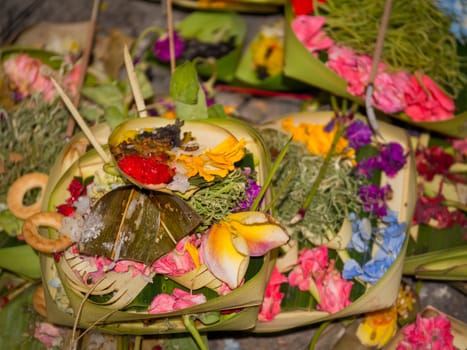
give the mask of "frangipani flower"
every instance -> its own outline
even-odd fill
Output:
[[[397,330],[397,310],[395,306],[374,312],[367,313],[362,323],[358,327],[356,334],[361,343],[366,346],[376,346],[379,348],[385,345],[393,336]]]
[[[264,213],[251,211],[247,212],[241,212],[228,215],[224,220],[211,226],[211,227],[203,237],[201,248],[201,252],[202,260],[214,276],[225,283],[232,289],[238,287],[241,283],[247,269],[250,256],[261,256],[273,249],[284,244],[288,241],[289,236],[281,226],[272,220],[272,218]]]
[[[203,177],[206,181],[210,182],[214,180],[215,176],[224,177],[231,171],[235,169],[234,164],[244,157],[244,148],[246,144],[246,140],[238,140],[234,137],[230,136],[221,143],[211,150],[207,150],[198,156],[195,156],[183,154],[179,156],[177,160],[182,163],[186,170],[186,174],[189,178],[198,174]]]

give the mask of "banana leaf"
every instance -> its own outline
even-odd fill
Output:
[[[173,4],[177,6],[195,10],[227,11],[235,11],[249,13],[275,13],[280,11],[284,2],[281,0],[268,1],[264,0],[233,0],[219,1],[187,0],[174,0]]]
[[[185,39],[195,38],[202,42],[215,43],[226,41],[233,37],[234,49],[222,57],[215,60],[214,67],[207,63],[201,63],[197,66],[197,70],[200,75],[204,77],[210,77],[215,74],[216,80],[228,82],[234,78],[236,68],[241,57],[244,42],[246,34],[246,24],[243,18],[235,13],[225,12],[205,12],[199,11],[191,14],[182,20],[176,27],[180,35]]]
[[[198,331],[251,329],[255,324],[264,289],[273,267],[273,255],[269,254],[251,266],[247,280],[243,285],[229,294],[212,298],[205,303],[181,310],[157,315],[132,307],[132,303],[139,299],[142,294],[131,300],[120,303],[118,309],[94,299],[85,301],[83,293],[75,288],[72,282],[64,276],[63,261],[58,263],[51,256],[40,254],[41,267],[45,292],[48,317],[54,323],[65,325],[72,325],[78,312],[80,316],[78,321],[79,327],[96,327],[112,333],[127,334],[142,334],[187,332],[181,316],[186,315],[195,315],[200,319],[197,323]],[[220,139],[230,134],[246,140],[246,147],[253,153],[260,182],[265,180],[268,160],[257,132],[240,121],[226,118],[220,119],[208,119],[201,121],[184,121],[184,131],[190,131],[199,139],[213,145]],[[47,200],[43,205],[43,210],[51,211],[68,197],[67,186],[74,176],[88,177],[104,165],[95,150],[68,160],[68,168],[63,166],[63,159],[68,153],[64,150],[58,157],[50,173],[51,180],[45,191]],[[116,130],[124,131],[164,125],[172,122],[166,119],[149,117],[131,120],[115,130],[113,136],[117,135]],[[123,287],[129,290],[129,294],[142,293],[147,289],[156,290],[169,290],[179,285],[173,281],[156,279],[157,283],[145,283],[132,290],[132,281]],[[94,128],[100,140],[107,140],[112,131],[107,126],[99,125]],[[59,279],[66,293],[61,293],[50,283]],[[82,135],[78,135],[70,141],[71,145],[78,143]],[[56,238],[56,231],[42,232]],[[96,326],[95,320],[103,320]]]
[[[407,256],[404,262],[404,266],[403,273],[407,275],[413,275],[418,278],[425,279],[459,281],[465,281],[467,278],[467,244],[464,237],[466,232],[458,225],[453,228],[438,230],[426,225],[420,225],[412,229],[418,230],[417,240],[411,239],[408,246]]]
[[[38,316],[31,308],[33,294],[36,286],[31,286],[14,298],[4,307],[0,311],[0,343],[3,349],[20,350],[44,350],[45,348],[44,344],[43,344],[33,337],[34,321],[35,316]]]
[[[285,56],[284,74],[289,77],[326,91],[334,95],[337,95],[356,102],[363,105],[365,101],[347,92],[347,82],[333,71],[325,66],[324,62],[312,55],[296,37],[291,27],[291,22],[294,16],[290,2],[286,3],[285,10],[286,23],[285,30],[285,45],[286,49]],[[463,138],[467,137],[467,109],[465,109],[465,103],[467,91],[467,87],[465,87],[455,102],[457,108],[455,117],[451,120],[431,122],[416,122],[411,119],[404,113],[393,114],[389,117],[393,117],[405,123],[452,137],[459,138]],[[381,111],[380,116],[384,115]]]
[[[348,306],[337,313],[330,314],[326,312],[311,309],[310,300],[310,293],[306,292],[306,297],[299,296],[296,303],[292,302],[281,313],[277,314],[273,320],[266,322],[259,321],[253,331],[259,333],[268,333],[277,332],[309,325],[325,321],[339,319],[385,308],[392,305],[397,296],[402,274],[404,259],[408,243],[408,235],[407,235],[401,251],[392,265],[378,282],[366,290],[364,294],[359,297]],[[409,155],[405,167],[393,178],[387,178],[383,175],[381,179],[382,183],[391,185],[394,191],[393,198],[387,203],[390,209],[397,212],[399,222],[404,222],[410,225],[414,212],[416,196],[416,177],[415,162],[413,156]],[[386,123],[381,123],[381,132],[386,142],[397,142],[411,155],[411,145],[408,136],[404,130]],[[332,112],[322,111],[324,112],[307,112],[290,115],[296,123],[305,122],[317,124],[326,124],[332,116]],[[276,128],[280,131],[281,119],[263,125],[259,128]]]
[[[29,245],[25,244],[15,246],[11,247],[6,247],[0,248],[0,269],[5,269],[9,271],[13,272],[31,279],[39,279],[41,276],[41,272],[39,262],[39,258],[37,254]],[[18,261],[22,261],[19,265]]]

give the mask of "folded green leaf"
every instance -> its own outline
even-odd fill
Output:
[[[143,262],[149,265],[163,255],[174,249],[177,242],[192,231],[200,222],[199,215],[181,199],[174,195],[162,193],[156,193],[146,194],[131,187],[125,187],[114,190],[106,194],[99,200],[86,221],[90,227],[95,223],[99,232],[97,237],[86,238],[80,245],[80,251],[85,254],[106,256],[111,259],[129,259]]]

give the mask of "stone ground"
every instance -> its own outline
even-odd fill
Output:
[[[22,1],[10,0],[0,0],[0,38],[2,44],[27,27],[42,21],[59,22],[75,22],[88,20],[91,14],[92,0],[26,0]],[[106,8],[99,13],[97,33],[105,33],[113,28],[117,28],[132,37],[136,37],[145,28],[149,26],[165,27],[167,25],[165,3],[154,1],[120,0],[100,1]],[[288,349],[307,349],[312,335],[316,329],[316,325],[278,334],[261,335],[248,333],[235,333],[209,334],[210,348],[214,350],[224,349],[228,350],[251,349],[259,350]],[[217,101],[224,104],[231,104],[237,106],[241,115],[251,121],[258,122],[291,112],[299,111],[301,102],[292,98],[269,98],[223,92],[218,92]],[[420,295],[422,306],[431,305],[467,323],[467,300],[464,294],[447,284],[434,282],[423,282]],[[281,14],[242,14],[247,22],[248,28],[247,42],[257,31],[262,24],[270,23],[279,18]],[[169,80],[168,71],[154,71],[156,84],[156,93],[163,94],[167,93]],[[174,8],[174,22],[189,14],[190,10]],[[319,349],[330,349],[328,345],[321,345]]]

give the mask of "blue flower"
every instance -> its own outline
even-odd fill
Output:
[[[357,278],[364,282],[375,284],[387,271],[400,253],[406,237],[405,233],[407,226],[405,223],[399,223],[396,212],[388,210],[387,214],[380,219],[384,225],[372,231],[371,226],[368,219],[358,220],[353,212],[349,215],[352,222],[352,238],[347,249],[354,249],[359,252],[362,253],[369,249],[372,238],[379,247],[374,257],[370,260],[361,264],[354,259],[350,259],[345,262],[342,274],[343,278],[348,279]]]
[[[347,280],[354,279],[352,278],[357,277],[363,274],[363,269],[355,259],[348,259],[344,264],[343,270],[342,273],[342,277]]]
[[[367,282],[371,284],[375,284],[386,272],[391,266],[395,259],[395,258],[388,256],[383,259],[373,259],[364,264],[363,269],[363,273],[359,277],[362,281]]]
[[[365,218],[358,220],[353,212],[349,216],[351,220],[352,224],[352,237],[347,247],[349,249],[353,249],[358,252],[362,253],[368,250],[370,241],[372,236],[372,228],[369,219]]]

